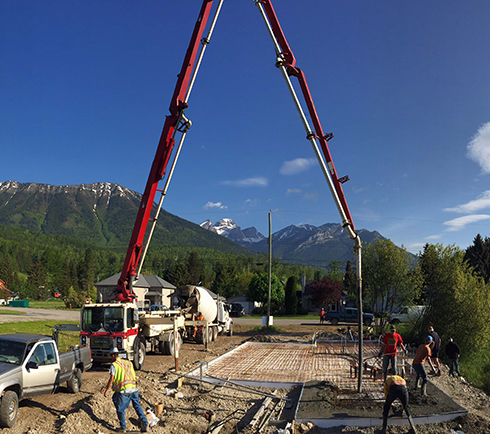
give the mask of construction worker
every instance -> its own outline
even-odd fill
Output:
[[[456,372],[457,376],[460,376],[459,358],[461,352],[459,346],[454,342],[452,338],[449,338],[445,348],[445,352],[448,358],[449,358],[450,366],[449,374],[454,377]]]
[[[431,347],[432,353],[429,359],[429,363],[432,369],[433,374],[440,376],[441,374],[440,363],[439,358],[439,354],[441,346],[441,340],[437,332],[436,333],[434,329],[431,325],[428,329],[428,333],[433,339],[433,346]],[[437,366],[437,372],[436,368]]]
[[[388,414],[393,402],[398,398],[401,402],[409,421],[413,434],[416,434],[416,430],[408,407],[409,396],[405,380],[401,376],[395,375],[389,375],[386,379],[384,386],[385,402],[383,410],[383,425],[382,432],[386,434]],[[390,374],[393,374],[393,370],[390,370]]]
[[[398,344],[405,352],[406,350],[404,345],[403,340],[400,334],[396,333],[396,328],[393,324],[390,329],[390,332],[385,334],[383,338],[383,343],[378,355],[379,357],[383,355],[383,362],[382,367],[383,375],[383,379],[386,380],[387,376],[388,369],[390,364],[394,373],[398,372],[397,371],[397,362],[396,358],[397,354],[397,350]]]
[[[115,406],[120,425],[116,432],[126,432],[126,423],[125,412],[131,402],[140,420],[141,426],[141,432],[148,432],[148,421],[142,408],[139,401],[139,393],[136,384],[136,377],[133,365],[129,360],[120,358],[118,348],[114,347],[110,352],[113,361],[109,371],[109,379],[107,385],[100,390],[107,398],[109,389],[112,387],[113,393],[112,399]]]
[[[322,308],[320,312],[319,311],[320,320],[320,324],[323,324],[325,320],[325,311],[323,307]]]
[[[425,342],[418,347],[412,363],[413,368],[417,375],[415,383],[415,389],[418,389],[419,379],[423,379],[422,380],[421,392],[423,396],[427,396],[426,389],[426,385],[428,380],[426,371],[424,365],[425,361],[430,357],[432,352],[431,347],[433,343],[433,339],[432,336],[427,336]]]

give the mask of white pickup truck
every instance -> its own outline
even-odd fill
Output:
[[[66,382],[68,390],[73,393],[77,393],[81,385],[83,372],[91,368],[92,362],[90,348],[86,347],[73,348],[65,353],[59,354],[56,340],[48,336],[22,333],[0,335],[0,426],[11,428],[14,424],[18,413],[19,400],[32,396],[55,393],[61,384]]]

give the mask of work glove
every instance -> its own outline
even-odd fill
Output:
[[[381,351],[378,353],[378,357],[381,357],[383,354]]]

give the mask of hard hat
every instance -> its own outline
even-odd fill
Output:
[[[111,356],[113,354],[117,354],[119,353],[119,349],[117,347],[113,347],[110,351]]]

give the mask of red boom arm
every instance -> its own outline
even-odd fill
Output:
[[[204,0],[189,44],[170,105],[170,115],[166,117],[161,136],[145,189],[143,194],[121,275],[118,281],[116,301],[133,301],[136,297],[132,288],[132,284],[140,258],[143,243],[159,181],[166,175],[166,168],[175,143],[173,135],[180,113],[187,108],[185,97],[196,58],[200,41],[208,20],[213,0]]]

